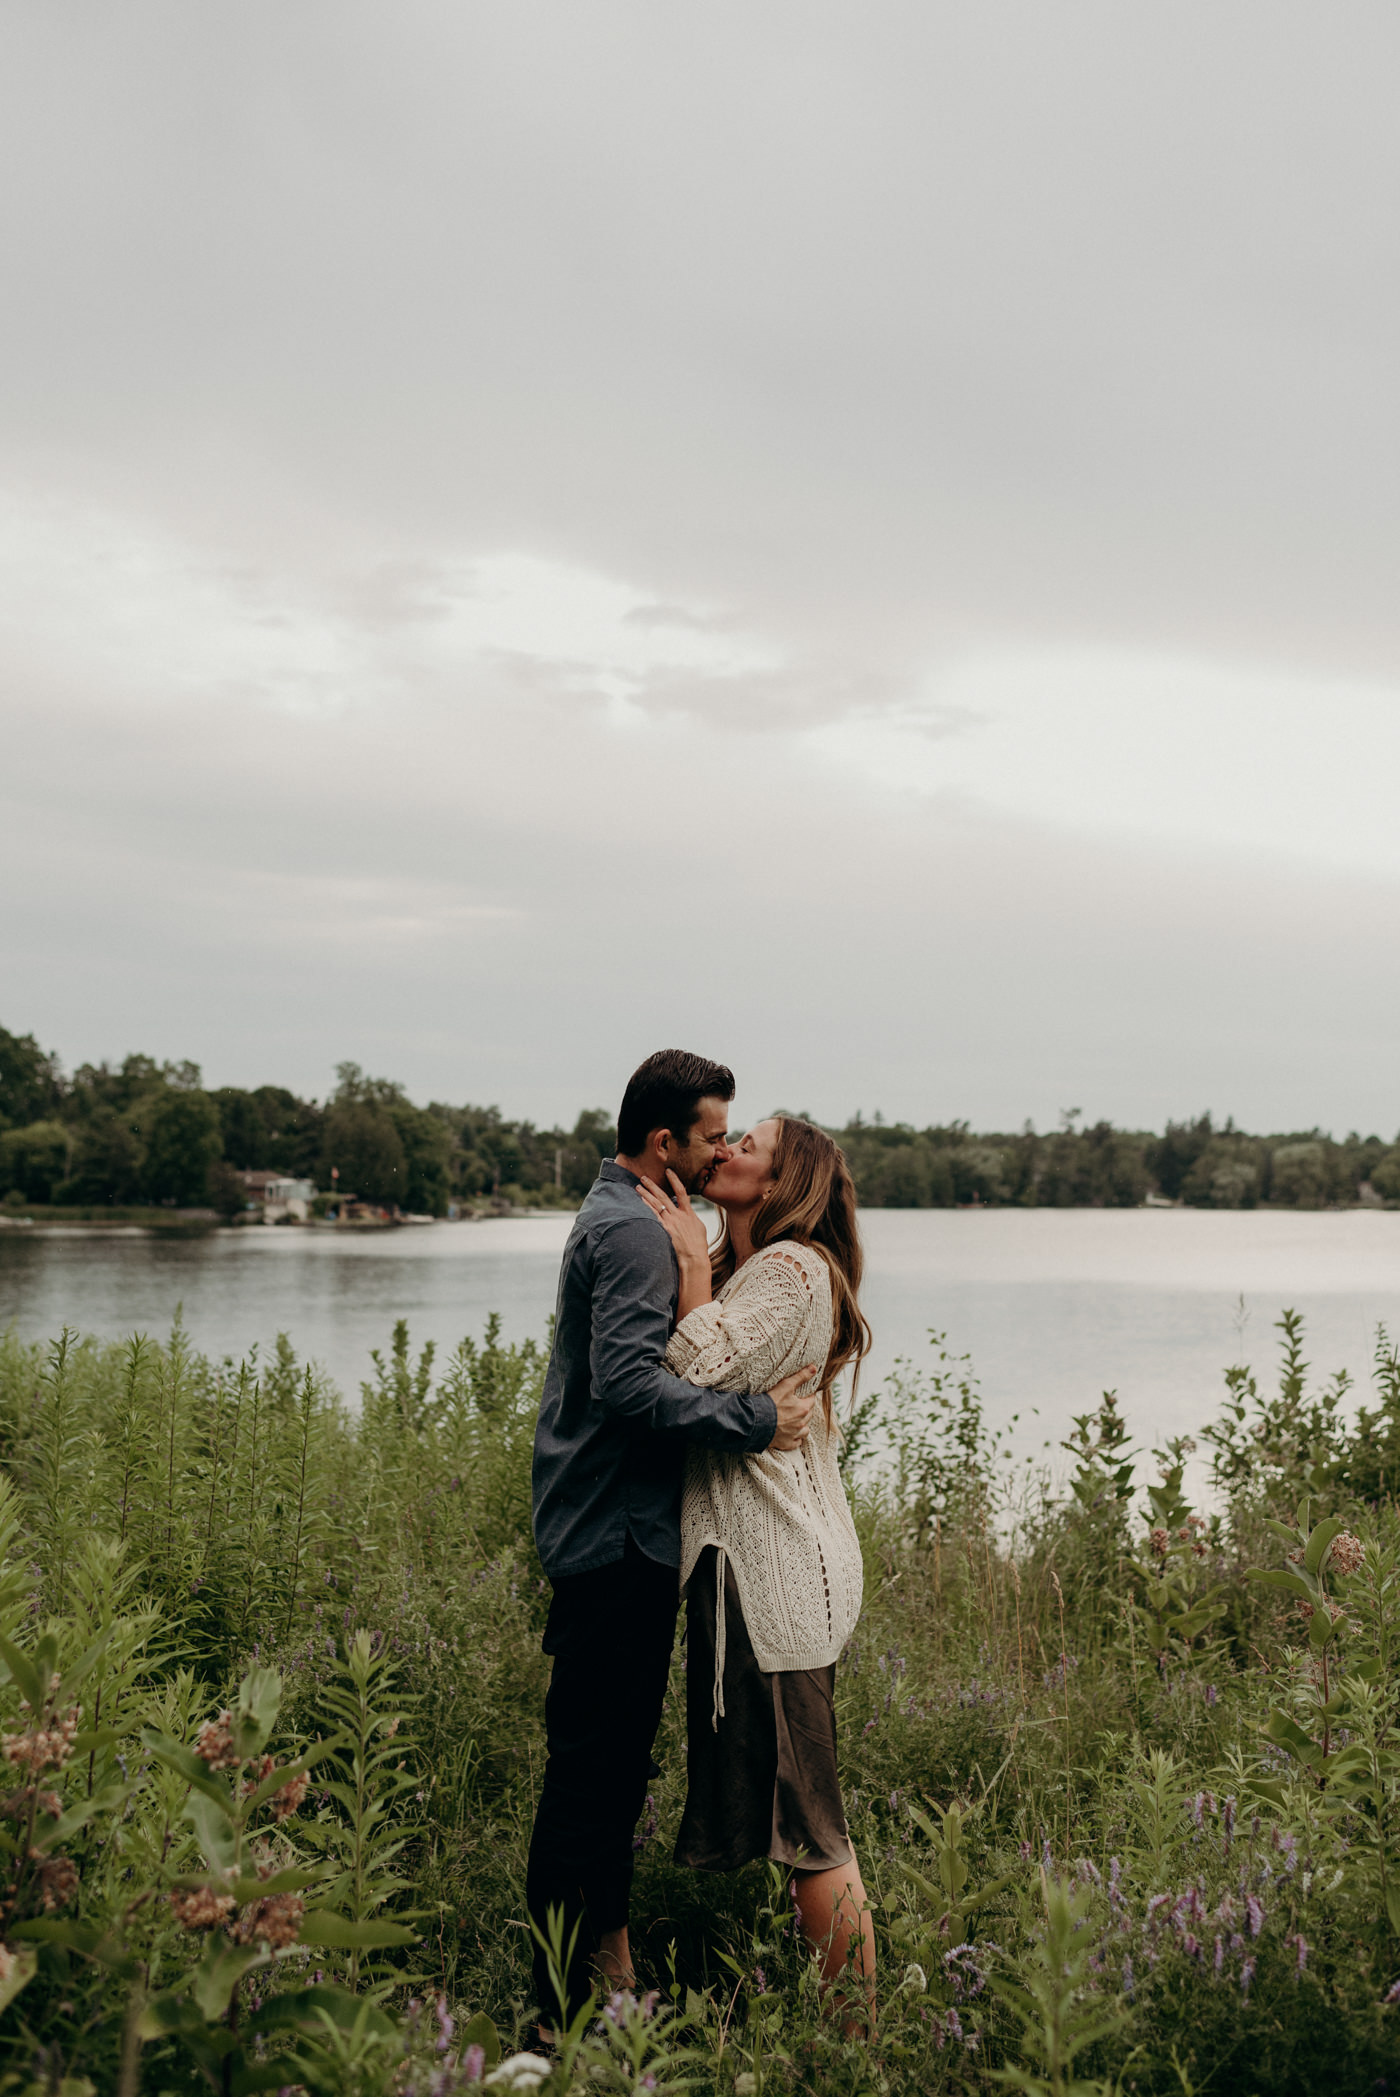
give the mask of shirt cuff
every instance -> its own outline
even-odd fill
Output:
[[[747,1451],[756,1452],[765,1449],[770,1445],[777,1428],[777,1414],[775,1402],[768,1393],[755,1394],[753,1401],[756,1415],[755,1427],[746,1447]]]

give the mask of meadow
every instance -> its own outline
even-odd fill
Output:
[[[986,1427],[972,1367],[938,1340],[855,1406],[846,1468],[865,1555],[866,1609],[837,1673],[844,1786],[874,1912],[881,1971],[876,2030],[822,2003],[776,1869],[700,1879],[669,1862],[684,1787],[683,1652],[678,1650],[636,1862],[637,1992],[598,2003],[566,2037],[554,2066],[512,2059],[532,2011],[522,1871],[542,1753],[544,1584],[529,1535],[529,1453],[544,1347],[503,1345],[494,1326],[441,1361],[396,1327],[353,1410],[283,1339],[268,1358],[210,1361],[183,1335],[0,1344],[0,2093],[448,2093],[486,2085],[541,2091],[852,2092],[1357,2092],[1400,2088],[1400,1521],[1400,1354],[1382,1331],[1365,1400],[1310,1370],[1300,1320],[1283,1314],[1276,1365],[1226,1369],[1218,1415],[1202,1438],[1210,1492],[1190,1504],[1191,1446],[1140,1447],[1111,1394],[1078,1420],[1059,1474],[1015,1458]]]

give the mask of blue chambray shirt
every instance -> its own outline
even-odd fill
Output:
[[[629,1533],[647,1556],[662,1564],[680,1566],[680,1505],[686,1443],[739,1452],[766,1448],[776,1428],[776,1409],[770,1396],[723,1393],[699,1388],[672,1375],[661,1366],[678,1308],[679,1279],[675,1257],[664,1227],[638,1197],[636,1176],[607,1159],[578,1213],[564,1252],[557,1297],[555,1334],[536,1427],[532,1474],[534,1535],[544,1569],[551,1579],[587,1571],[622,1560]]]

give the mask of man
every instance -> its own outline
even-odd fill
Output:
[[[728,1151],[725,1137],[735,1083],[729,1068],[681,1051],[663,1050],[632,1074],[619,1112],[617,1157],[604,1162],[570,1233],[560,1272],[554,1341],[539,1412],[533,1463],[534,1535],[553,1591],[543,1646],[555,1661],[546,1703],[547,1759],[530,1850],[526,1904],[538,1930],[553,1910],[563,1911],[565,1947],[578,1929],[560,2004],[542,1950],[536,1948],[535,1975],[543,2025],[578,2009],[596,1972],[615,1985],[632,1979],[628,1924],[633,1832],[644,1801],[669,1670],[678,1608],[679,1520],[686,1444],[692,1442],[730,1451],[797,1448],[806,1432],[813,1401],[796,1393],[814,1372],[805,1367],[764,1395],[740,1395],[700,1389],[669,1374],[662,1365],[678,1304],[678,1271],[668,1234],[636,1192],[642,1174],[666,1188],[668,1169],[694,1194]]]

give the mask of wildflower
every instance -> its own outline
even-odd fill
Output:
[[[928,1984],[926,1972],[922,1966],[915,1961],[907,1966],[900,1987],[920,1993],[926,1993]]]
[[[275,1766],[275,1758],[269,1753],[265,1753],[254,1762],[249,1773],[241,1787],[242,1794],[246,1796],[251,1794],[265,1778],[271,1774]]]
[[[1214,1940],[1213,1970],[1218,1975],[1222,1972],[1224,1957],[1224,1946],[1222,1937],[1217,1934]]]
[[[1245,1960],[1242,1966],[1240,1976],[1240,1986],[1242,1995],[1247,1997],[1250,1985],[1254,1976],[1256,1963],[1252,1957]]]
[[[235,1906],[232,1896],[215,1893],[212,1888],[202,1887],[189,1892],[177,1891],[170,1894],[169,1903],[177,1921],[185,1928],[191,1930],[213,1929],[231,1914]]]
[[[1246,1905],[1251,1935],[1257,1939],[1261,1932],[1265,1917],[1265,1912],[1261,1902],[1256,1895],[1249,1895]]]
[[[4,1735],[0,1746],[7,1761],[16,1767],[27,1768],[35,1775],[48,1768],[62,1769],[70,1759],[80,1716],[79,1707],[74,1705],[62,1719],[49,1728],[35,1723],[27,1732]],[[21,1709],[28,1715],[30,1706],[22,1700]]]
[[[460,2063],[464,2079],[469,2082],[481,2082],[485,2066],[485,2050],[479,2043],[468,2047],[462,2057]]]
[[[1287,1563],[1298,1564],[1302,1563],[1304,1556],[1303,1548],[1300,1546],[1289,1551],[1287,1555]]]
[[[540,2055],[531,2053],[518,2053],[502,2061],[485,2079],[485,2087],[524,2093],[535,2091],[551,2072],[550,2063]]]
[[[1191,1811],[1193,1823],[1198,1830],[1202,1828],[1205,1800],[1205,1793],[1197,1793],[1194,1799]]]
[[[1359,1538],[1347,1531],[1342,1531],[1332,1541],[1329,1554],[1329,1561],[1334,1572],[1341,1575],[1351,1575],[1359,1569],[1364,1557],[1364,1548]]]
[[[57,1819],[62,1811],[62,1802],[58,1794],[51,1790],[25,1786],[13,1793],[0,1807],[0,1814],[18,1820],[27,1818],[32,1805],[36,1813]]]
[[[294,1894],[270,1895],[248,1904],[240,1912],[231,1932],[234,1941],[245,1944],[264,1943],[274,1951],[297,1941],[305,1910],[303,1901]]]
[[[438,2021],[440,2034],[437,2043],[437,2052],[445,2053],[455,2032],[455,2023],[448,2010],[445,1996],[439,1996],[435,2005],[435,2013]]]
[[[217,1720],[206,1721],[201,1728],[195,1744],[194,1753],[206,1763],[212,1772],[237,1766],[241,1759],[233,1744],[231,1729],[232,1715],[229,1710],[223,1710]]]
[[[735,2077],[734,2086],[735,2097],[752,2097],[758,2088],[757,2076],[749,2071],[743,2071]]]
[[[1149,1541],[1151,1550],[1154,1556],[1165,1559],[1170,1541],[1168,1532],[1165,1527],[1157,1526],[1151,1530]]]
[[[1305,1971],[1309,1951],[1309,1947],[1306,1938],[1300,1931],[1294,1936],[1284,1940],[1294,1945],[1296,1950],[1296,1971],[1299,1976]]]
[[[756,1966],[754,1970],[755,1985],[758,1993],[763,1994],[768,1992],[768,1986],[764,1970],[761,1966]]]
[[[273,1795],[270,1801],[271,1810],[275,1819],[280,1822],[285,1820],[297,1812],[305,1797],[309,1784],[307,1772],[301,1772],[292,1778]]]
[[[79,1875],[75,1864],[66,1856],[43,1857],[38,1851],[31,1851],[31,1860],[38,1863],[37,1878],[44,1908],[51,1913],[76,1896],[79,1885]]]
[[[1125,1956],[1123,1961],[1122,1972],[1122,1992],[1129,2001],[1133,1999],[1135,1990],[1133,1965],[1131,1957]]]
[[[1207,1706],[1213,1708],[1218,1701],[1218,1690],[1214,1684],[1207,1684],[1205,1692]]]
[[[1188,1956],[1194,1958],[1198,1956],[1201,1948],[1199,1941],[1194,1934],[1188,1931],[1183,1935],[1181,1940],[1183,1949]]]
[[[1032,1855],[1032,1848],[1029,1841],[1023,1840],[1019,1845],[1019,1854],[1022,1861],[1029,1861]]]
[[[1304,1600],[1300,1600],[1297,1605],[1299,1613],[1305,1620],[1311,1620],[1314,1614],[1314,1608],[1312,1604]]]
[[[1400,1980],[1396,1980],[1390,1987],[1383,1998],[1384,2005],[1393,2005],[1400,2002]],[[0,1974],[0,1979],[7,1976]]]

